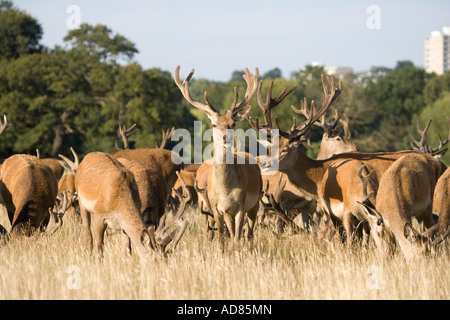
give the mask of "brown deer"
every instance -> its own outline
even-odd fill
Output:
[[[351,135],[348,125],[348,118],[345,120],[340,119],[340,116],[336,109],[335,119],[333,123],[327,122],[325,118],[325,113],[313,123],[318,126],[324,129],[317,160],[327,159],[333,155],[346,152],[355,152],[359,150],[358,146],[350,141]],[[292,185],[291,181],[287,181],[284,190],[281,191],[281,197],[279,203],[280,207],[287,211],[290,219],[294,219],[298,211],[301,211],[304,225],[307,230],[309,226],[310,215],[314,215],[316,225],[318,224],[317,207],[316,201],[301,190]],[[249,117],[247,118],[252,127],[259,131],[260,128],[267,129],[272,128],[271,110],[276,106],[291,92],[296,88],[284,89],[276,98],[272,98],[273,80],[269,86],[266,100],[264,103],[261,96],[262,81],[261,81],[257,92],[258,103],[264,114],[265,125],[260,126]],[[265,193],[273,193],[277,186],[277,182],[284,173],[278,172],[274,175],[262,175],[263,185],[269,185]],[[302,101],[300,110],[296,110],[296,112],[303,115],[308,119],[312,115],[308,112],[306,102]],[[278,226],[279,232],[282,232],[284,226],[282,219],[278,219]],[[344,128],[344,137],[340,137],[339,133],[342,127]],[[264,217],[264,213],[260,212],[259,215]],[[264,206],[261,210],[266,210]]]
[[[177,176],[181,182],[181,190],[174,190],[175,196],[179,198],[178,201],[179,204],[177,213],[170,223],[159,224],[160,219],[164,214],[167,195],[166,194],[167,187],[164,179],[160,173],[151,171],[137,161],[128,160],[119,158],[117,160],[125,166],[133,175],[138,188],[141,207],[140,212],[141,216],[146,227],[150,234],[156,233],[155,244],[159,246],[165,252],[173,251],[187,227],[188,221],[180,221],[181,214],[184,213],[185,205],[189,200],[190,195],[183,180],[177,171]],[[165,235],[166,231],[174,227],[180,227],[178,234],[176,230],[169,235]],[[131,242],[129,237],[126,237],[127,241],[127,252],[131,252]],[[166,246],[170,244],[170,249]]]
[[[145,165],[150,170],[161,173],[166,182],[167,190],[167,195],[169,195],[177,179],[176,172],[181,170],[183,166],[180,156],[171,150],[144,148],[142,149],[131,149],[118,151],[111,154],[114,158],[121,158],[138,161]]]
[[[101,152],[94,152],[86,155],[80,164],[75,176],[75,182],[83,225],[86,233],[86,239],[89,250],[92,251],[93,241],[90,227],[92,213],[96,249],[99,256],[103,256],[104,233],[108,225],[114,230],[118,229],[123,230],[129,237],[141,259],[147,259],[151,246],[151,238],[143,221],[140,214],[140,203],[138,187],[132,173],[113,157]]]
[[[158,227],[160,219],[164,214],[167,195],[167,188],[165,180],[160,173],[150,170],[139,162],[121,158],[116,159],[129,170],[133,175],[138,188],[140,201],[140,213],[144,223],[147,228],[152,227],[155,229]]]
[[[438,217],[438,234],[443,236],[443,238],[447,237],[450,230],[450,173],[450,168],[447,168],[445,172],[440,176],[436,184],[434,193],[433,198],[433,211]]]
[[[20,154],[16,154],[6,159],[1,168],[1,176],[0,189],[1,201],[6,207],[11,225],[10,234],[11,238],[18,238],[24,236],[30,236],[37,231],[45,231],[51,218],[53,208],[66,210],[65,203],[63,208],[55,203],[57,195],[57,181],[54,172],[38,158],[30,155]],[[59,212],[53,216],[57,218],[62,216],[65,212]]]
[[[371,234],[383,254],[387,253],[388,249],[394,242],[398,243],[406,258],[410,259],[424,249],[419,241],[411,241],[407,238],[412,236],[417,237],[418,233],[412,226],[412,217],[416,218],[419,223],[423,222],[426,228],[430,228],[433,224],[432,209],[433,194],[440,170],[438,164],[434,165],[427,154],[406,154],[395,161],[383,174],[379,182],[375,205],[368,199],[361,202],[366,211],[368,217],[371,221]]]
[[[405,154],[418,153],[414,151],[367,153],[354,152],[350,153],[343,153],[324,160],[316,160],[308,158],[298,147],[302,142],[306,141],[309,134],[311,125],[322,116],[340,94],[341,90],[341,84],[336,89],[333,77],[328,77],[326,82],[322,75],[322,80],[324,91],[324,100],[320,109],[316,112],[313,102],[307,120],[297,126],[295,117],[291,129],[287,132],[279,129],[278,123],[279,135],[271,138],[278,139],[278,153],[270,156],[277,159],[279,165],[278,170],[286,174],[290,182],[308,196],[318,202],[325,211],[329,214],[336,224],[342,224],[347,235],[347,244],[352,243],[354,224],[357,214],[344,207],[343,203],[342,194],[346,193],[343,189],[349,187],[359,189],[360,182],[357,173],[348,174],[341,166],[350,160],[357,160],[363,163],[369,168],[373,168],[379,180],[393,162]],[[267,157],[259,162],[263,170],[271,167],[271,158]],[[339,183],[337,177],[341,175],[353,177],[344,185]],[[433,164],[441,169],[440,164],[429,159]],[[298,109],[291,107],[295,112],[300,113]],[[356,166],[351,170],[356,170]],[[303,103],[306,104],[306,98]]]
[[[253,229],[258,209],[262,186],[259,166],[255,163],[251,163],[251,156],[247,154],[243,155],[232,152],[232,141],[227,133],[228,129],[234,129],[236,122],[243,120],[250,110],[249,104],[257,89],[258,68],[255,72],[255,76],[251,76],[247,68],[244,77],[247,84],[247,89],[243,100],[238,103],[239,95],[235,87],[235,95],[231,106],[224,115],[220,115],[219,111],[213,107],[209,100],[206,91],[204,95],[205,104],[193,100],[189,91],[189,82],[194,73],[193,69],[182,83],[179,76],[179,65],[175,71],[175,82],[186,100],[193,106],[205,112],[210,120],[213,127],[213,150],[214,156],[208,167],[207,185],[212,187],[208,191],[208,197],[214,216],[219,233],[220,241],[223,249],[224,240],[223,235],[223,226],[225,222],[235,245],[239,242],[246,213],[249,221],[248,239],[253,237]],[[232,161],[227,160],[227,154],[231,154]],[[246,160],[244,164],[240,164],[242,160]]]
[[[114,230],[123,230],[130,239],[141,259],[146,260],[157,244],[166,248],[173,238],[172,233],[168,236],[163,236],[167,230],[161,226],[155,235],[159,238],[154,239],[153,228],[149,229],[145,224],[141,212],[141,196],[140,189],[133,173],[116,159],[108,154],[100,152],[94,152],[86,155],[80,164],[75,176],[75,186],[77,191],[83,225],[85,229],[88,248],[92,251],[93,241],[90,225],[92,214],[97,254],[101,257],[103,256],[104,233],[107,226]],[[183,223],[174,220],[170,225]],[[152,215],[148,214],[150,224]],[[178,240],[181,235],[177,235]]]

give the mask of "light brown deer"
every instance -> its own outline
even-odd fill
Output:
[[[170,150],[162,149],[143,148],[141,149],[130,149],[118,151],[111,154],[114,158],[121,158],[138,161],[140,162],[152,171],[161,173],[166,182],[167,190],[166,194],[169,195],[177,179],[176,172],[181,170],[183,167],[182,161],[179,155]]]
[[[1,168],[1,176],[0,189],[1,201],[6,207],[11,225],[10,235],[12,239],[24,236],[30,236],[37,231],[45,231],[51,218],[52,209],[63,209],[61,212],[55,213],[55,218],[61,218],[64,213],[66,201],[63,207],[55,203],[57,195],[57,181],[54,172],[39,159],[31,155],[17,154],[6,159]],[[56,229],[51,231],[52,234]],[[60,225],[61,221],[57,221]]]
[[[450,173],[450,168],[447,168],[446,170],[440,177],[436,184],[434,193],[433,198],[433,211],[438,217],[438,234],[444,238],[448,237],[448,234],[450,230]]]
[[[164,214],[167,195],[167,188],[165,180],[159,172],[152,171],[138,161],[124,159],[119,157],[117,160],[129,170],[133,175],[138,188],[140,201],[140,213],[144,223],[147,228],[152,227],[155,229],[159,226],[159,221]]]
[[[149,234],[140,214],[140,200],[138,187],[132,173],[113,157],[102,152],[94,152],[86,155],[80,164],[75,176],[75,187],[77,191],[83,225],[86,233],[86,239],[89,250],[92,251],[93,243],[91,228],[91,214],[93,219],[94,234],[98,256],[103,256],[104,233],[108,225],[114,230],[121,229],[126,233],[135,247],[137,252],[141,259],[146,259],[150,253],[151,239]]]
[[[116,159],[125,166],[133,175],[138,188],[140,201],[140,213],[146,227],[150,234],[156,233],[155,244],[160,247],[165,252],[173,251],[186,229],[188,222],[187,220],[183,221],[180,220],[181,215],[184,211],[186,204],[189,200],[190,195],[187,189],[186,185],[178,172],[177,175],[181,183],[181,190],[174,190],[175,197],[178,198],[178,210],[173,219],[169,223],[159,224],[160,219],[164,214],[167,195],[166,194],[166,186],[165,181],[160,173],[151,171],[137,161],[128,160],[120,158]],[[131,242],[129,237],[126,237],[127,241],[127,252],[131,253]],[[176,228],[171,234],[165,236],[165,233],[174,227]],[[178,227],[179,231],[175,230]]]
[[[368,217],[371,221],[371,234],[375,239],[378,246],[384,255],[394,242],[398,243],[406,258],[410,259],[425,249],[420,241],[412,241],[408,238],[412,236],[417,237],[418,233],[412,226],[412,218],[416,218],[419,223],[423,223],[428,230],[433,225],[432,208],[432,200],[435,187],[440,171],[438,166],[433,166],[427,154],[406,154],[395,161],[384,173],[379,182],[375,205],[369,200],[361,202],[366,211]]]
[[[239,96],[236,87],[233,103],[223,116],[211,104],[205,91],[204,97],[205,103],[198,102],[193,99],[189,91],[189,82],[194,73],[193,69],[182,83],[180,80],[179,73],[179,65],[175,71],[175,82],[186,100],[193,106],[205,112],[213,125],[213,150],[214,156],[208,168],[207,185],[211,186],[208,191],[208,197],[214,216],[219,233],[222,249],[224,244],[223,231],[224,221],[235,244],[239,242],[246,213],[249,221],[248,239],[253,237],[253,229],[258,209],[262,186],[259,166],[254,161],[252,165],[250,155],[235,154],[232,150],[232,140],[227,134],[227,130],[234,129],[236,122],[243,120],[250,110],[249,104],[257,89],[258,68],[255,72],[255,76],[251,76],[247,68],[244,77],[247,84],[247,89],[243,100],[238,102]],[[242,159],[246,160],[244,164],[240,164]]]
[[[292,128],[287,132],[279,129],[279,136],[271,138],[278,139],[279,144],[278,153],[270,156],[278,158],[279,170],[287,175],[291,183],[322,206],[332,218],[336,224],[343,224],[347,237],[347,243],[351,245],[353,238],[353,231],[357,214],[343,206],[342,194],[346,193],[345,188],[359,189],[360,183],[359,177],[355,171],[357,166],[352,166],[353,173],[349,174],[342,169],[342,165],[351,160],[357,160],[374,169],[378,178],[382,177],[384,173],[395,160],[406,154],[418,152],[412,151],[373,153],[364,153],[356,152],[339,154],[325,160],[316,160],[308,158],[298,147],[300,143],[306,141],[309,134],[310,126],[325,113],[335,99],[340,95],[341,85],[336,89],[334,79],[329,77],[326,82],[322,75],[322,80],[324,91],[324,100],[320,109],[316,112],[313,103],[309,112],[310,116],[302,124],[296,125],[295,117]],[[271,158],[267,157],[259,163],[263,169],[271,167]],[[342,176],[351,176],[352,178],[344,184],[338,181],[339,171]],[[431,157],[430,161],[441,170],[439,161]],[[300,113],[298,109],[291,107],[295,112]],[[303,103],[306,104],[306,98]]]
[[[163,240],[154,240],[154,233],[145,224],[141,212],[140,190],[133,173],[116,159],[105,153],[97,152],[87,154],[80,164],[75,177],[75,186],[77,191],[83,225],[86,233],[86,239],[89,250],[93,248],[93,240],[90,226],[92,214],[96,249],[99,256],[103,256],[104,233],[107,226],[114,230],[123,230],[130,239],[141,259],[146,260],[156,245],[164,245],[164,250],[174,236],[163,236],[168,228],[160,228],[155,235]],[[180,222],[175,220],[171,225]]]

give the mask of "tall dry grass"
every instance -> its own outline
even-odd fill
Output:
[[[307,234],[287,236],[279,239],[267,230],[259,230],[252,244],[245,241],[240,251],[228,248],[222,253],[217,239],[210,243],[201,234],[199,213],[195,207],[189,207],[184,215],[191,223],[176,252],[167,258],[158,257],[147,264],[142,264],[136,254],[130,257],[124,254],[121,237],[116,235],[105,237],[105,258],[101,261],[86,252],[84,242],[84,233],[79,223],[66,220],[64,226],[49,238],[41,237],[12,241],[0,246],[0,299],[163,299],[168,300],[219,299],[223,300],[250,299],[270,300],[279,299],[448,299],[450,295],[450,267],[448,245],[429,256],[420,258],[412,264],[407,264],[400,253],[388,259],[380,258],[374,248],[364,251],[356,247],[349,251],[337,238],[329,242],[320,241]],[[8,229],[9,225],[5,216],[1,216],[0,223]]]

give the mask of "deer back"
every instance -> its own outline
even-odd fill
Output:
[[[165,180],[160,173],[151,170],[144,166],[140,162],[121,158],[116,159],[129,170],[133,175],[138,188],[140,203],[140,213],[145,225],[148,227],[152,225],[157,229],[159,220],[164,213],[165,207],[165,202],[167,189]]]
[[[177,179],[176,172],[181,170],[183,166],[179,156],[170,150],[162,149],[129,149],[115,152],[110,155],[116,158],[121,158],[138,161],[145,165],[150,170],[161,173],[166,182],[167,189],[166,194],[169,195]],[[171,160],[176,158],[176,164]]]
[[[1,169],[1,175],[2,179],[0,187],[1,196],[8,212],[9,219],[12,225],[11,232],[12,235],[19,235],[23,234],[29,236],[34,230],[47,226],[49,219],[49,208],[53,208],[57,193],[57,180],[53,171],[38,158],[30,155],[14,155],[5,160]]]

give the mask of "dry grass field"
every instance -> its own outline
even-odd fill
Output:
[[[0,299],[151,299],[178,300],[217,299],[224,300],[247,299],[253,300],[342,299],[450,299],[450,266],[448,242],[429,256],[420,258],[408,265],[400,254],[388,259],[380,259],[373,247],[365,252],[356,246],[350,251],[335,237],[331,242],[320,241],[309,235],[295,235],[278,238],[266,230],[259,230],[252,244],[245,242],[240,251],[228,248],[222,253],[216,237],[211,244],[201,235],[200,218],[196,207],[188,207],[184,216],[191,222],[175,253],[167,258],[159,256],[147,264],[142,264],[136,254],[131,257],[125,255],[120,236],[114,235],[105,238],[105,256],[102,261],[88,254],[84,245],[84,234],[80,224],[74,221],[67,221],[51,238],[39,237],[9,242],[0,246]],[[1,215],[0,223],[9,229],[6,216]]]

